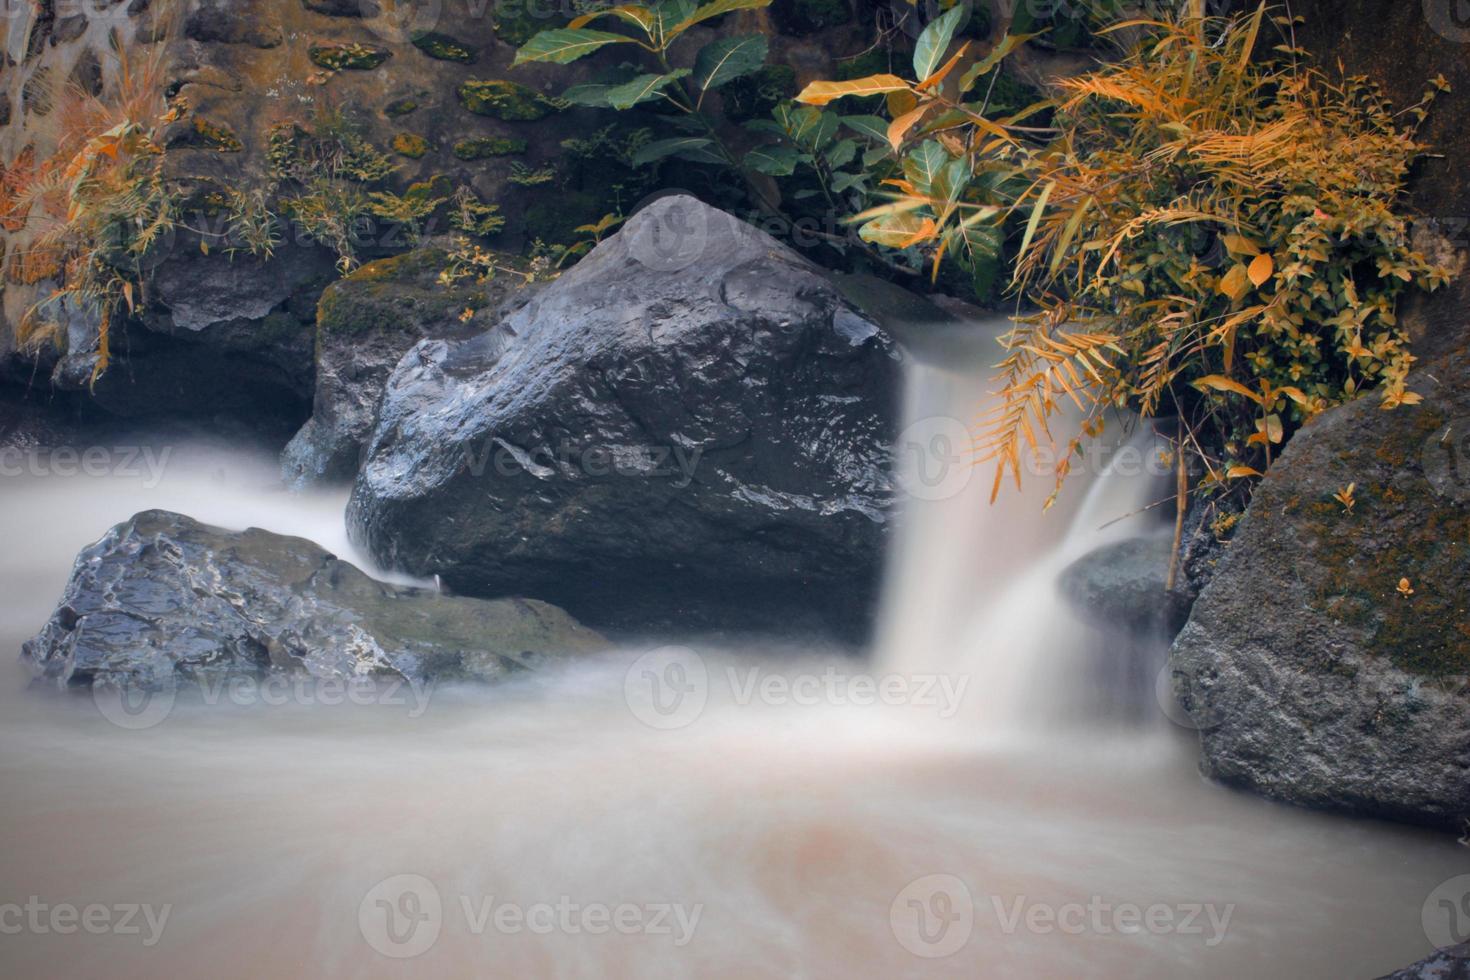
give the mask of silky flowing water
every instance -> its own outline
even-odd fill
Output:
[[[701,977],[1372,978],[1426,955],[1425,904],[1438,883],[1470,869],[1467,850],[1441,834],[1290,809],[1207,783],[1196,774],[1197,736],[1175,723],[1153,687],[1164,651],[1141,640],[1124,655],[1073,618],[1054,588],[1058,572],[1101,543],[1163,528],[1153,503],[1159,480],[1137,464],[1155,450],[1145,435],[1125,436],[1044,515],[1045,477],[989,509],[990,471],[968,465],[962,440],[985,386],[961,374],[915,368],[909,399],[910,490],[875,655],[865,660],[813,653],[635,646],[497,690],[375,690],[370,703],[340,703],[324,689],[243,690],[208,703],[182,696],[147,724],[89,696],[36,690],[14,656],[50,613],[78,550],[139,509],[170,508],[225,527],[257,526],[310,538],[371,570],[342,531],[343,494],[291,495],[280,488],[270,456],[217,446],[172,445],[157,482],[141,469],[102,475],[4,475],[0,516],[0,975],[18,977]]]

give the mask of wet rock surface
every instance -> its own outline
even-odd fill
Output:
[[[494,330],[466,341],[422,341],[402,359],[390,380],[349,508],[349,531],[385,566],[442,577],[458,593],[492,596],[518,590],[564,606],[592,624],[632,630],[733,628],[775,632],[807,628],[861,635],[874,604],[887,527],[889,448],[896,429],[899,355],[886,333],[845,303],[821,271],[764,234],[685,195],[657,200]]]
[[[1178,605],[1166,588],[1173,539],[1165,534],[1130,539],[1102,547],[1078,560],[1063,571],[1058,584],[1059,590],[1088,621],[1096,625],[1136,634],[1160,635],[1175,632],[1184,620]]]
[[[1424,403],[1385,412],[1371,396],[1324,414],[1297,434],[1259,487],[1239,528],[1175,644],[1171,659],[1175,692],[1201,734],[1205,774],[1288,802],[1410,821],[1460,831],[1470,816],[1470,453],[1470,368],[1464,355],[1426,366],[1410,384]],[[1334,496],[1354,484],[1351,509]]]
[[[326,290],[318,307],[315,393],[312,416],[282,453],[282,479],[294,489],[327,482],[350,482],[356,473],[361,451],[371,432],[386,381],[404,353],[422,338],[462,339],[484,331],[503,307],[528,285],[510,270],[483,284],[444,286],[437,279],[450,260],[441,248],[423,248],[405,255],[368,264]]]
[[[388,675],[414,682],[493,681],[555,661],[599,651],[606,642],[559,609],[542,602],[514,599],[490,601],[453,597],[378,582],[310,542],[255,529],[233,532],[207,526],[180,514],[148,510],[119,525],[80,554],[58,607],[38,635],[23,646],[22,658],[37,677],[64,687],[98,684],[156,689],[171,684],[283,672],[337,680]]]

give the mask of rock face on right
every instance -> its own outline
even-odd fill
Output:
[[[1410,387],[1423,395],[1423,404],[1384,411],[1372,395],[1323,415],[1296,435],[1260,486],[1230,547],[1173,647],[1171,662],[1175,692],[1201,736],[1205,774],[1288,802],[1461,830],[1470,816],[1470,453],[1470,358],[1463,352],[1421,370]],[[1353,484],[1351,509],[1333,496]]]
[[[822,271],[765,234],[688,196],[674,195],[650,203],[579,263],[492,330],[465,341],[423,340],[403,357],[389,381],[348,509],[349,530],[384,566],[440,577],[456,593],[475,596],[526,595],[555,602],[590,624],[627,631],[806,631],[861,635],[875,602],[892,493],[889,470],[898,415],[899,354],[892,338],[848,303]]]

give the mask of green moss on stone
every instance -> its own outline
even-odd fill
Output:
[[[430,143],[421,136],[409,133],[398,133],[393,139],[391,144],[394,151],[400,155],[413,159],[420,159],[430,151]]]
[[[390,118],[400,118],[416,111],[419,107],[417,102],[411,99],[404,98],[392,101],[385,108],[386,115]]]
[[[522,154],[526,152],[528,145],[526,140],[515,138],[491,137],[476,137],[456,142],[452,149],[455,156],[463,160],[470,161],[492,157]]]
[[[378,67],[391,57],[391,51],[358,43],[346,44],[317,44],[311,46],[308,53],[311,61],[320,67],[335,71],[346,70],[371,70]]]
[[[472,80],[460,86],[458,95],[465,108],[474,113],[510,121],[530,121],[539,120],[549,114],[551,108],[541,95],[528,87],[507,80]]]
[[[416,34],[412,39],[414,46],[432,58],[466,64],[473,64],[477,58],[477,48],[446,35],[434,32]]]

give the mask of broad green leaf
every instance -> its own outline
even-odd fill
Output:
[[[772,176],[788,176],[792,174],[802,155],[793,147],[778,145],[757,147],[745,155],[745,165],[755,171]]]
[[[934,183],[951,159],[947,153],[937,141],[928,140],[909,153],[902,162],[905,176],[922,194],[930,194]]]
[[[513,65],[535,62],[570,63],[607,45],[617,43],[634,43],[633,39],[621,34],[585,29],[562,28],[539,32],[517,51]]]
[[[675,34],[680,33],[690,27],[709,19],[740,10],[765,8],[771,4],[772,0],[713,0],[713,2],[701,6],[673,28]]]
[[[733,80],[759,70],[764,63],[768,53],[769,41],[764,35],[743,35],[719,39],[701,49],[696,58],[693,74],[694,83],[703,91],[713,90]]]
[[[607,93],[608,103],[615,109],[625,110],[639,104],[659,97],[661,92],[666,86],[690,73],[688,69],[680,69],[661,75],[649,74],[641,75],[626,83],[612,88]]]
[[[851,162],[856,156],[858,149],[857,141],[850,139],[845,139],[833,145],[826,155],[826,160],[829,167],[834,168],[840,168]]]
[[[867,115],[853,115],[840,117],[840,122],[862,135],[885,144],[887,143],[887,121],[880,117]]]
[[[909,92],[909,85],[899,77],[889,74],[879,74],[864,78],[846,81],[819,81],[811,83],[796,97],[796,101],[809,105],[824,106],[837,99],[852,96],[865,96],[895,92]]]
[[[1030,34],[1008,35],[986,56],[966,71],[960,82],[960,92],[964,93],[969,91],[978,79],[989,73],[1006,57],[1023,43],[1039,35],[1039,32]]]
[[[562,93],[562,98],[576,105],[604,108],[609,107],[607,95],[612,86],[600,84],[585,83],[572,86]]]
[[[927,79],[942,62],[955,32],[968,11],[964,4],[957,4],[954,8],[927,25],[916,42],[913,60],[916,78],[921,82]]]
[[[712,145],[712,139],[697,137],[679,137],[654,141],[641,146],[631,157],[632,166],[642,166],[655,161],[687,150],[700,149]]]

